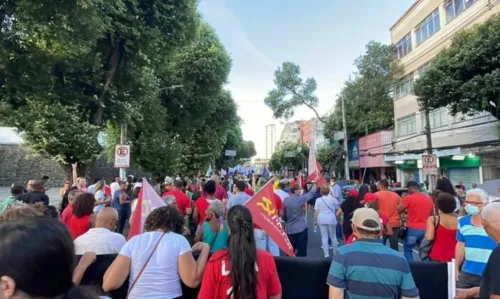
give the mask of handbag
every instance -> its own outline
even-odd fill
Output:
[[[144,271],[146,267],[150,261],[153,255],[157,249],[161,241],[166,234],[167,233],[163,233],[150,254],[142,268],[134,280],[128,291],[126,299],[127,298],[128,298],[132,290],[136,284],[138,280]]]
[[[434,228],[435,230],[434,234],[434,238],[432,241],[428,241],[428,240],[424,238],[420,246],[419,251],[419,256],[422,261],[429,260],[429,255],[432,249],[435,239],[436,241],[437,233],[437,226],[439,225],[440,221],[440,217],[438,214],[438,221],[434,223]]]

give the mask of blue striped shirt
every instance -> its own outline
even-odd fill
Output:
[[[472,217],[469,215],[459,219],[456,239],[459,242],[465,243],[465,260],[462,267],[462,271],[471,274],[480,276],[482,275],[490,255],[497,245],[487,234],[483,227],[474,226],[471,222]]]
[[[346,299],[362,299],[375,298],[380,299],[399,298],[402,296],[411,298],[419,296],[419,293],[414,282],[408,263],[402,254],[387,247],[380,243],[380,239],[360,239],[355,242],[338,248],[335,254],[331,264],[327,279],[327,283],[333,287],[344,289],[344,294]]]

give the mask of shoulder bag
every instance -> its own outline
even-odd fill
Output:
[[[163,233],[150,254],[142,268],[134,280],[128,291],[126,299],[127,298],[129,298],[129,296],[132,290],[136,284],[139,278],[140,278],[146,267],[150,261],[153,255],[156,251],[161,241],[166,234],[167,233]]]
[[[429,255],[432,249],[435,239],[436,241],[437,236],[437,232],[438,226],[440,223],[440,217],[438,214],[437,222],[434,223],[434,230],[435,230],[434,234],[434,238],[432,241],[428,241],[428,240],[424,238],[421,243],[421,245],[419,249],[419,256],[422,261],[429,260]],[[434,217],[433,215],[434,219],[435,221],[435,215]]]

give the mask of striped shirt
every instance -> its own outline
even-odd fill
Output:
[[[352,244],[343,246],[338,248],[335,254],[331,264],[326,283],[333,287],[344,289],[344,295],[346,299],[363,299],[374,298],[381,299],[385,298],[389,299],[398,298],[402,296],[410,298],[417,297],[419,293],[414,282],[408,263],[402,254],[387,247],[382,244],[379,239],[360,239]]]
[[[480,276],[482,275],[490,255],[497,245],[487,234],[483,227],[474,226],[471,222],[472,217],[469,215],[459,219],[456,239],[459,242],[465,243],[465,260],[462,267],[462,271],[466,273]]]

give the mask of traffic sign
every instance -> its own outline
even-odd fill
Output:
[[[225,150],[225,156],[234,157],[236,156],[236,150]]]
[[[117,145],[115,149],[115,168],[126,168],[130,167],[130,146],[128,145]]]
[[[438,163],[436,155],[422,155],[422,162],[423,174],[426,175],[438,175]]]

